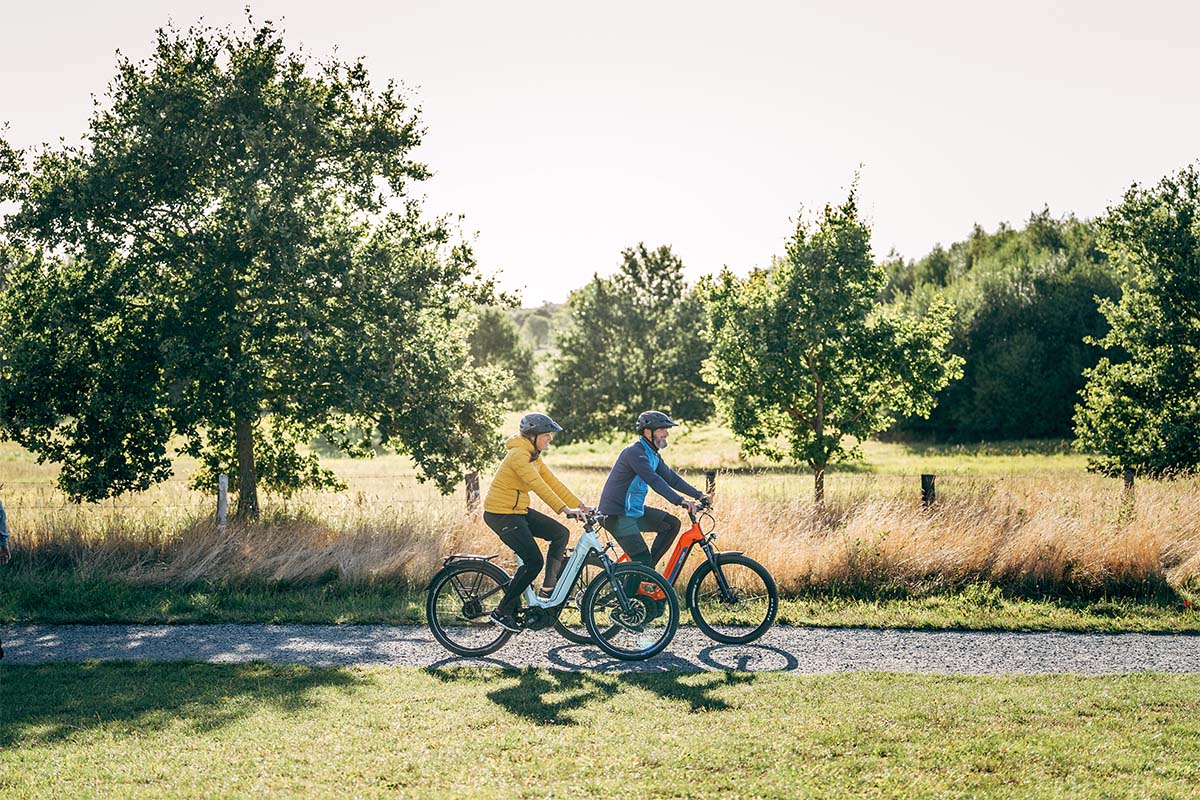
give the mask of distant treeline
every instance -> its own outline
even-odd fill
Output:
[[[1071,437],[1073,411],[1085,382],[1084,371],[1098,363],[1101,350],[1086,340],[1104,335],[1109,326],[1100,312],[1096,298],[1117,298],[1121,292],[1121,277],[1097,245],[1097,225],[1070,215],[1057,219],[1047,209],[1032,215],[1021,230],[1003,224],[992,234],[977,225],[969,237],[946,248],[939,246],[921,260],[889,259],[885,264],[888,282],[880,300],[897,302],[912,310],[922,310],[940,293],[955,306],[951,351],[964,359],[964,377],[943,389],[930,419],[902,419],[893,429],[893,433],[948,439],[994,439]]]
[[[889,432],[889,436],[961,440],[1072,437],[1072,418],[1084,380],[1084,370],[1095,366],[1101,351],[1086,340],[1104,335],[1108,327],[1095,298],[1119,298],[1122,280],[1098,246],[1096,224],[1069,215],[1056,219],[1047,208],[1032,215],[1020,229],[1003,223],[992,234],[977,225],[966,239],[935,250],[916,261],[891,256],[882,262],[888,280],[878,300],[922,314],[939,294],[955,305],[951,353],[964,358],[964,376],[939,393],[937,405],[929,419],[901,419]],[[571,324],[571,305],[546,303],[539,307],[508,309],[508,314],[525,344],[539,351],[550,350]]]

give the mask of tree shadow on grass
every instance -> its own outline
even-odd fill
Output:
[[[616,679],[623,685],[637,687],[653,693],[663,699],[685,703],[691,713],[729,710],[733,706],[713,693],[724,687],[752,684],[758,677],[752,673],[725,673],[632,672],[622,674]]]
[[[492,701],[509,712],[539,724],[562,726],[572,726],[580,723],[573,713],[595,701],[605,701],[619,690],[614,682],[589,673],[549,671],[527,668],[522,670],[497,673],[491,682],[498,685],[485,695]],[[443,682],[476,682],[487,673],[479,670],[459,668],[450,669],[430,667],[424,671]]]
[[[299,666],[275,666],[258,663],[226,665],[183,663],[85,663],[0,666],[0,748],[56,742],[84,730],[116,727],[123,732],[150,733],[182,724],[198,734],[219,729],[265,707],[294,715],[311,706],[314,693],[331,688],[349,691],[367,682],[345,670]]]
[[[665,700],[683,703],[691,713],[731,710],[732,706],[716,694],[723,687],[752,684],[758,677],[753,673],[677,671],[583,672],[528,668],[514,671],[494,671],[487,669],[429,667],[424,671],[443,682],[481,683],[484,679],[495,687],[486,693],[487,698],[510,713],[539,724],[571,726],[581,724],[576,713],[597,702],[605,702],[629,687],[646,690]]]

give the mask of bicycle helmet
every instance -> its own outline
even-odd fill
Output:
[[[678,426],[669,416],[662,412],[652,410],[643,412],[637,417],[636,430],[639,435],[646,429],[653,430]]]
[[[532,413],[524,416],[521,420],[519,426],[519,431],[522,436],[538,435],[546,433],[555,433],[563,431],[563,428],[556,423],[550,416],[540,413]]]

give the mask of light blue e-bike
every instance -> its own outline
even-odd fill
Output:
[[[564,627],[559,617],[564,608],[576,604],[583,624],[590,633],[591,641],[611,656],[627,660],[642,660],[661,652],[673,638],[678,626],[678,601],[672,586],[662,575],[639,563],[617,563],[607,554],[613,543],[602,544],[599,538],[599,514],[583,514],[584,531],[564,565],[551,597],[540,600],[530,585],[523,593],[523,604],[514,615],[524,630],[540,630],[551,626]],[[446,557],[443,568],[431,579],[427,594],[427,620],[434,637],[449,650],[465,657],[491,654],[505,644],[513,633],[489,620],[511,578],[507,572],[493,562],[497,555],[456,554]],[[600,568],[579,595],[578,589],[587,576],[587,567],[599,561]]]

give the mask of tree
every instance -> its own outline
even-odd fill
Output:
[[[1097,305],[1096,297],[1116,297],[1121,289],[1118,273],[1097,245],[1097,225],[1073,217],[1053,218],[1046,209],[1031,215],[1024,229],[1002,226],[992,235],[977,226],[969,238],[946,249],[938,248],[917,263],[888,263],[889,283],[882,294],[920,315],[936,297],[947,296],[956,307],[950,351],[965,358],[964,377],[942,389],[929,419],[909,418],[897,422],[897,431],[957,440],[1065,437],[1071,434],[1073,413],[1085,370],[1095,365],[1101,353],[1085,340],[1105,334],[1108,326]]]
[[[393,83],[374,91],[362,62],[311,61],[286,49],[280,32],[269,23],[248,30],[160,28],[153,54],[143,63],[120,58],[107,103],[97,105],[83,146],[42,147],[32,158],[3,145],[0,198],[16,204],[2,229],[24,256],[8,275],[10,285],[0,302],[0,429],[42,458],[62,464],[60,486],[75,499],[95,500],[146,487],[171,473],[168,445],[175,436],[203,465],[195,481],[211,488],[216,471],[233,474],[240,516],[258,514],[258,482],[275,491],[337,485],[336,477],[300,448],[318,433],[353,456],[367,453],[371,431],[415,458],[422,475],[447,490],[469,469],[490,459],[498,439],[500,374],[470,367],[461,320],[476,304],[494,302],[492,285],[480,279],[470,249],[452,243],[446,220],[425,221],[405,189],[429,173],[409,155],[423,135],[417,114]]]
[[[859,218],[854,190],[841,207],[825,207],[815,227],[801,219],[783,257],[743,279],[726,270],[703,286],[709,302],[713,347],[707,370],[717,389],[718,404],[746,453],[805,462],[814,472],[816,505],[824,506],[824,472],[830,463],[862,456],[857,442],[847,450],[847,437],[861,441],[891,425],[896,414],[929,414],[937,391],[961,374],[961,359],[947,353],[951,307],[935,302],[923,318],[907,315],[876,300],[885,280],[883,268],[874,263],[869,247],[870,230]]]
[[[1109,353],[1089,372],[1075,418],[1078,447],[1095,454],[1089,461],[1089,469],[1114,477],[1127,468],[1156,478],[1194,471],[1200,464],[1200,199],[1200,173],[1195,164],[1164,178],[1152,189],[1133,184],[1119,205],[1109,209],[1101,225],[1101,244],[1115,264],[1130,276],[1119,301],[1101,300],[1101,310],[1112,327],[1099,343]]]
[[[620,432],[631,432],[638,413],[657,408],[680,420],[699,421],[709,418],[713,411],[712,388],[702,375],[701,365],[708,352],[702,302],[684,283],[682,262],[667,245],[651,250],[641,244],[623,251],[620,271],[612,278],[597,277],[570,297],[571,321],[558,339],[559,354],[553,364],[548,394],[550,414],[566,429],[563,438],[589,440]]]
[[[525,318],[522,330],[536,348],[547,348],[551,342],[551,319],[535,312]]]
[[[478,366],[492,365],[502,370],[510,379],[509,387],[504,396],[504,401],[512,407],[519,407],[530,403],[534,400],[536,392],[533,349],[524,343],[517,325],[505,309],[488,305],[478,310],[469,340],[469,345],[473,363]]]

